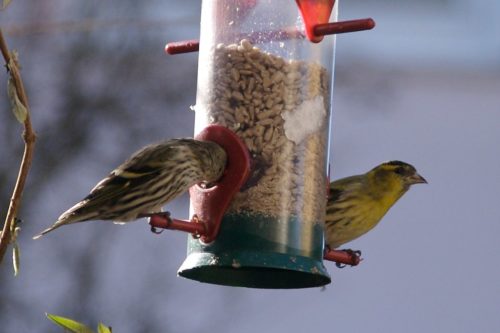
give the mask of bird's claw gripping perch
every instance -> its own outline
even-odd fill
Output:
[[[346,249],[342,250],[332,250],[328,247],[326,247],[324,257],[325,260],[334,261],[337,267],[342,268],[348,265],[355,266],[359,264],[362,259],[361,256],[361,251],[357,250]]]
[[[161,234],[164,230],[165,229],[159,230],[155,227],[155,226],[151,224],[151,217],[154,215],[160,215],[167,221],[167,225],[170,225],[172,221],[170,217],[170,212],[166,211],[167,212],[161,212],[157,213],[149,214],[148,221],[151,227],[151,232],[155,234]]]
[[[153,226],[151,226],[151,229],[150,229],[152,233],[156,234],[160,234],[164,231],[162,230],[156,230],[158,229]]]
[[[351,258],[352,262],[363,260],[359,257],[361,257],[361,252],[360,250],[344,249],[343,250],[339,250],[348,254]],[[347,263],[337,262],[336,263],[336,267],[341,268],[343,268],[347,266],[348,265]]]
[[[171,218],[169,212],[162,212],[156,213],[149,214],[145,216],[149,217],[149,224],[153,233],[158,234],[163,231],[157,231],[157,228],[162,229],[167,229],[178,230],[187,232],[191,233],[194,238],[198,238],[206,234],[208,230],[207,223],[201,222],[196,215],[193,215],[192,219],[189,221]]]

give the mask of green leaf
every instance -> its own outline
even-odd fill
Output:
[[[13,252],[12,257],[14,272],[14,276],[18,276],[20,269],[20,248],[17,242],[17,239],[21,229],[18,225],[18,219],[14,218],[10,225],[11,233],[11,239],[10,241],[13,246]]]
[[[0,5],[0,10],[3,10],[10,4],[11,0],[3,0],[2,3],[1,7]]]
[[[13,262],[14,272],[14,276],[16,276],[19,274],[20,264],[20,250],[18,245],[16,241],[13,246]]]
[[[19,98],[16,87],[14,83],[14,80],[10,77],[9,76],[8,83],[8,95],[10,100],[12,111],[17,119],[22,125],[26,119],[28,112],[26,108],[22,103]]]
[[[104,324],[100,322],[99,321],[98,328],[98,333],[112,333],[112,328],[107,326]]]
[[[71,319],[46,313],[46,316],[55,323],[71,332],[78,333],[94,333],[91,329],[84,325]]]

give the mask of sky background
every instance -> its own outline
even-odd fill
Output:
[[[302,332],[306,331],[355,332],[493,332],[500,329],[500,271],[497,256],[500,251],[500,19],[500,4],[493,0],[419,0],[343,0],[339,8],[339,19],[373,17],[377,23],[375,30],[338,36],[333,111],[332,179],[363,173],[385,160],[397,159],[412,163],[430,184],[413,187],[372,232],[348,245],[363,252],[364,261],[357,267],[338,270],[333,263],[325,263],[334,281],[326,289],[278,290],[245,289],[203,284],[175,276],[185,256],[186,235],[174,232],[153,236],[143,222],[120,227],[107,222],[85,223],[60,229],[37,242],[30,237],[52,223],[63,211],[82,198],[96,182],[139,147],[165,137],[192,136],[194,116],[188,106],[194,104],[196,89],[196,54],[168,57],[162,52],[165,42],[198,37],[200,1],[71,1],[53,0],[35,4],[26,0],[13,0],[11,6],[0,14],[0,25],[5,31],[9,45],[19,51],[38,138],[36,156],[24,199],[22,217],[25,223],[19,240],[22,252],[21,275],[14,279],[7,257],[0,269],[0,324],[6,332],[53,332],[57,329],[43,315],[47,312],[70,317],[95,327],[98,320],[112,326],[115,332]],[[14,181],[22,146],[19,129],[3,93],[0,98],[0,183],[2,220]],[[188,218],[188,197],[184,196],[166,207],[177,217]],[[88,26],[76,28],[60,22],[88,22]],[[1,80],[0,91],[5,91],[5,80]]]

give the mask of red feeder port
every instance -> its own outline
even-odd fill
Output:
[[[202,188],[197,185],[190,187],[191,211],[195,213],[191,221],[186,221],[170,218],[168,214],[162,213],[152,215],[150,219],[150,224],[153,228],[157,228],[179,230],[191,233],[196,236],[206,243],[213,241],[217,236],[222,218],[233,197],[239,190],[246,181],[250,172],[250,157],[247,148],[241,140],[230,130],[222,126],[216,125],[210,125],[201,131],[194,139],[205,141],[211,141],[218,144],[226,151],[228,159],[226,169],[223,176],[215,186],[207,189]]]
[[[298,6],[305,25],[306,35],[309,40],[315,43],[319,42],[323,39],[323,35],[317,35],[314,30],[315,26],[319,24],[323,24],[328,23],[335,1],[336,0],[296,0]]]
[[[204,189],[197,185],[190,188],[191,209],[197,216],[199,220],[208,224],[208,232],[201,236],[201,240],[206,243],[213,241],[217,236],[222,218],[234,195],[239,191],[241,187],[246,181],[250,173],[250,157],[247,148],[237,135],[230,130],[222,126],[216,125],[210,125],[200,132],[195,138],[199,140],[216,142],[227,152],[228,159],[225,173],[215,187]]]
[[[171,55],[184,53],[195,52],[199,51],[199,41],[197,40],[186,40],[188,41],[183,41],[167,43],[165,47],[165,51],[166,53]]]

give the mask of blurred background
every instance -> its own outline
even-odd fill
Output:
[[[60,214],[88,193],[95,183],[139,147],[162,138],[185,137],[193,134],[194,113],[188,109],[195,102],[197,55],[166,56],[162,50],[167,41],[197,38],[199,33],[200,1],[133,1],[15,0],[0,16],[0,24],[12,49],[18,49],[38,140],[20,217],[25,221],[19,240],[21,247],[21,275],[13,277],[9,255],[0,267],[0,321],[3,332],[55,332],[59,329],[45,318],[45,312],[71,317],[93,327],[101,320],[117,332],[330,332],[491,332],[500,329],[500,271],[497,256],[500,251],[500,94],[500,2],[493,0],[476,1],[470,0],[343,0],[339,8],[340,19],[373,17],[378,25],[372,31],[338,35],[333,113],[332,179],[362,173],[386,159],[399,159],[414,164],[430,185],[414,187],[389,213],[373,232],[348,245],[363,252],[364,261],[359,267],[339,269],[332,263],[325,263],[334,281],[326,289],[282,290],[260,290],[207,285],[177,277],[176,272],[186,255],[186,234],[168,231],[159,236],[153,235],[144,221],[122,226],[96,222],[65,227],[35,242],[31,237],[55,221]],[[9,111],[4,75],[0,82],[0,216],[3,223],[22,152],[21,128]],[[188,199],[187,195],[166,206],[178,218],[188,218]]]

